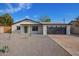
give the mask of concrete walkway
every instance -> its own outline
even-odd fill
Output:
[[[11,34],[11,36],[8,34],[0,34],[0,44],[4,45],[8,45],[9,47],[9,52],[4,54],[2,53],[0,53],[0,55],[16,56],[70,56],[70,54],[60,46],[53,40],[51,40],[48,36],[38,35],[33,35],[31,36],[23,34]]]
[[[79,37],[68,35],[49,35],[50,38],[56,42],[61,46],[72,55],[75,56],[79,56]]]

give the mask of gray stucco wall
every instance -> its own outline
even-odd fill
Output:
[[[79,27],[72,26],[71,29],[71,33],[74,34],[79,34]]]

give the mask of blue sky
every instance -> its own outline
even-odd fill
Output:
[[[7,13],[11,14],[15,22],[23,19],[24,18],[28,18],[38,21],[39,18],[43,16],[47,16],[51,17],[52,21],[52,22],[57,23],[63,23],[63,19],[65,18],[65,22],[68,23],[69,22],[78,16],[79,16],[79,4],[75,3],[24,3],[26,4],[22,3],[18,4],[19,3],[13,4],[6,3],[2,4],[0,2],[0,15]]]

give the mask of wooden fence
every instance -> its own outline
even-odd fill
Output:
[[[4,26],[4,33],[11,33],[12,26],[11,28],[11,26]]]

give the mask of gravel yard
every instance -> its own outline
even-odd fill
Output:
[[[70,56],[70,54],[59,45],[53,40],[51,40],[48,36],[38,35],[33,35],[29,36],[31,35],[19,34],[11,34],[11,35],[7,33],[5,34],[0,34],[0,46],[7,45],[8,45],[9,49],[9,52],[3,53],[0,52],[0,55],[9,56]]]

